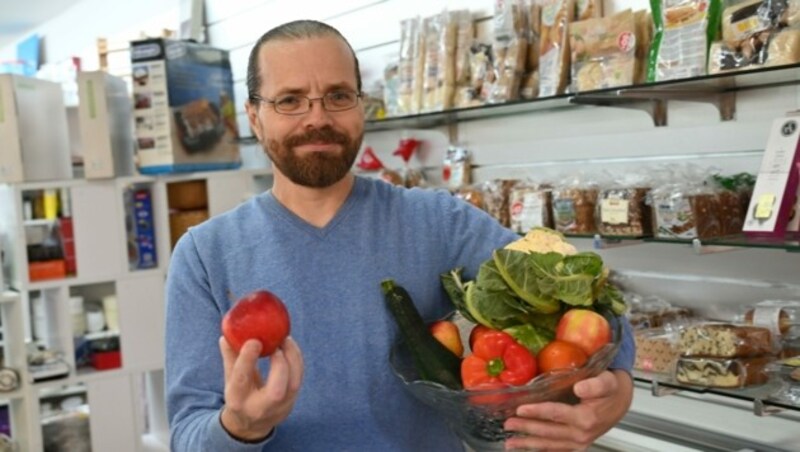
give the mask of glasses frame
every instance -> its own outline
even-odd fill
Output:
[[[279,111],[277,107],[278,98],[270,99],[257,95],[251,95],[249,100],[254,101],[267,103],[272,105],[274,111],[278,114],[289,116],[297,116],[305,114],[311,111],[314,101],[319,101],[324,111],[331,113],[337,113],[351,110],[358,106],[359,102],[363,97],[363,92],[348,90],[336,90],[328,93],[323,96],[312,98],[302,95],[291,95],[307,100],[307,107],[304,111],[290,113]],[[332,110],[328,108],[325,99],[332,94],[342,92],[354,93],[356,96],[356,102],[352,105],[354,106],[343,109],[336,109]]]

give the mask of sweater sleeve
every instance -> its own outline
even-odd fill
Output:
[[[171,450],[178,452],[189,451],[260,451],[271,439],[252,444],[240,442],[229,435],[223,428],[219,419],[220,410],[224,402],[224,368],[217,341],[221,334],[220,325],[223,312],[211,294],[207,271],[199,255],[191,230],[184,235],[175,248],[170,264],[166,286],[166,301],[165,362],[167,409],[171,435]]]

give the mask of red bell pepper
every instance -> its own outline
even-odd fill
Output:
[[[525,347],[516,342],[513,337],[504,332],[496,330],[490,330],[477,337],[472,348],[472,354],[468,356],[462,361],[461,370],[462,383],[466,389],[477,389],[489,387],[497,387],[498,383],[516,386],[525,384],[533,378],[537,372],[536,360],[533,354]]]

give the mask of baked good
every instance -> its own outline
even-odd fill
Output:
[[[673,335],[665,334],[663,330],[654,329],[638,330],[634,336],[636,349],[634,369],[647,372],[665,373],[671,373],[677,360],[679,355],[674,345]]]
[[[753,326],[726,324],[699,324],[688,327],[681,331],[678,343],[678,349],[682,356],[691,356],[725,358],[751,357],[774,353],[774,349],[771,334],[768,328]]]
[[[763,357],[730,359],[683,357],[679,358],[676,364],[675,376],[677,381],[684,384],[718,388],[739,388],[766,383],[769,378],[765,370],[765,366],[774,360],[771,356],[761,356]]]

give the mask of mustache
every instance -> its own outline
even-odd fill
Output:
[[[345,146],[349,145],[351,140],[346,134],[337,131],[330,126],[326,126],[318,129],[311,129],[301,134],[294,135],[286,138],[283,145],[288,149],[298,146],[319,142],[341,144],[339,145]]]

